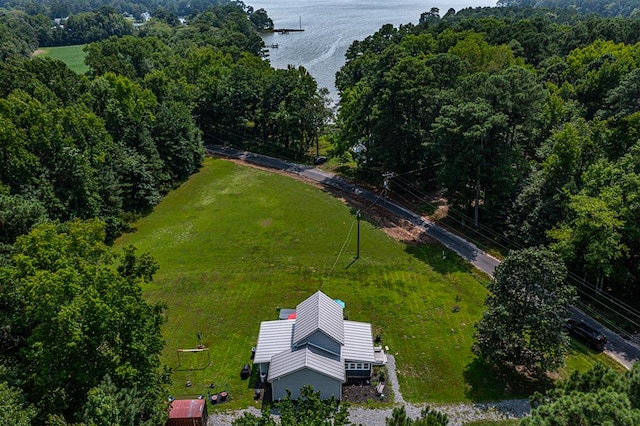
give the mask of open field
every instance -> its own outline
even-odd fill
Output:
[[[85,44],[82,45],[47,47],[39,49],[43,52],[38,53],[43,56],[47,56],[64,62],[70,69],[79,74],[83,74],[89,70],[89,67],[83,62],[86,55],[83,49]]]
[[[345,313],[351,320],[370,322],[396,358],[404,398],[413,402],[440,402],[477,401],[527,396],[533,386],[517,380],[505,386],[512,378],[491,372],[471,354],[473,324],[480,318],[486,291],[486,277],[449,252],[442,258],[442,247],[436,244],[406,245],[394,240],[365,220],[361,221],[360,258],[354,262],[356,247],[356,213],[340,200],[314,187],[288,177],[220,160],[206,159],[202,170],[177,190],[168,194],[154,212],[136,223],[134,231],[121,237],[115,246],[131,244],[152,254],[160,266],[154,281],[143,290],[149,301],[164,301],[168,306],[168,322],[163,330],[167,343],[162,360],[174,370],[172,393],[175,397],[192,396],[207,392],[210,383],[215,383],[217,390],[228,387],[235,401],[226,404],[230,409],[254,405],[251,381],[242,381],[239,376],[241,367],[250,361],[250,350],[256,343],[260,322],[277,318],[276,307],[291,308],[318,289],[347,303]],[[605,356],[578,348],[575,367],[586,368],[596,359],[607,360]],[[182,354],[179,367],[176,349],[196,348],[198,331],[209,350],[211,366],[205,353]]]

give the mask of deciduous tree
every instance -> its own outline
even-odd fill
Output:
[[[98,387],[108,374],[119,389],[135,389],[145,395],[136,422],[151,418],[158,410],[164,399],[163,385],[167,378],[160,369],[159,355],[164,345],[160,329],[165,319],[163,304],[149,304],[143,300],[140,284],[154,274],[156,264],[143,257],[137,260],[131,249],[125,254],[126,268],[119,270],[115,268],[116,256],[104,243],[105,233],[101,221],[91,221],[60,224],[42,224],[26,235],[19,237],[15,245],[16,251],[11,264],[0,269],[4,284],[2,300],[8,322],[5,326],[19,343],[4,352],[14,363],[28,400],[41,408],[40,416],[57,415],[73,421],[87,403],[89,390]]]
[[[486,309],[481,320],[476,325],[474,351],[489,361],[501,365],[525,368],[528,372],[539,375],[549,371],[554,371],[563,364],[568,345],[568,338],[564,330],[565,321],[568,316],[567,307],[575,300],[575,289],[565,282],[567,271],[565,265],[555,253],[542,248],[529,248],[513,252],[496,268],[494,280],[488,286],[491,293],[485,301]]]

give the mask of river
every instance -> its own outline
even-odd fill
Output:
[[[496,0],[456,0],[448,2],[437,0],[427,3],[417,0],[372,0],[368,1],[360,0],[245,0],[245,4],[252,6],[255,10],[264,8],[273,21],[276,28],[303,28],[303,32],[263,34],[263,39],[266,45],[278,44],[278,48],[269,48],[269,60],[274,68],[286,68],[289,64],[305,67],[318,83],[319,87],[329,88],[331,98],[337,101],[337,91],[334,85],[336,72],[344,65],[346,50],[354,40],[361,40],[374,33],[385,24],[391,24],[397,27],[402,24],[412,23],[417,24],[421,13],[428,11],[433,7],[439,8],[441,17],[451,8],[457,11],[467,7],[492,6],[496,5]]]

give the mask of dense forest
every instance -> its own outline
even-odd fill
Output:
[[[336,77],[341,99],[336,147],[341,154],[356,151],[362,168],[399,176],[389,181],[401,197],[422,207],[428,199],[423,193],[442,187],[449,206],[449,216],[471,229],[483,229],[508,247],[548,246],[561,255],[568,266],[583,300],[594,308],[601,308],[599,300],[622,300],[640,306],[639,266],[640,246],[638,195],[640,191],[638,130],[640,21],[623,18],[604,18],[551,10],[506,8],[478,8],[439,15],[437,8],[423,14],[419,25],[383,26],[377,33],[351,45],[347,53],[347,62]],[[628,331],[637,331],[639,322],[627,322]],[[629,316],[622,308],[617,310],[621,317]]]
[[[636,0],[608,1],[576,0],[499,0],[496,5],[505,7],[512,6],[527,8],[547,8],[572,10],[582,14],[594,13],[603,16],[618,16],[637,17],[640,12],[640,2]]]
[[[198,170],[204,154],[203,140],[299,159],[306,157],[331,118],[326,94],[304,68],[271,69],[258,31],[271,25],[266,13],[240,3],[171,2],[128,3],[6,2],[0,13],[0,385],[0,395],[10,409],[0,411],[0,423],[161,424],[168,373],[159,364],[164,306],[144,302],[139,284],[152,279],[156,266],[148,254],[138,254],[131,247],[116,255],[106,246],[138,216],[148,213],[166,193]],[[602,297],[640,305],[639,269],[640,119],[640,20],[579,15],[575,11],[503,7],[424,12],[418,25],[385,26],[365,40],[354,42],[347,52],[346,63],[336,76],[341,101],[331,137],[336,156],[354,156],[362,173],[386,174],[393,195],[422,208],[429,199],[422,194],[443,190],[450,217],[471,230],[489,230],[498,240],[517,247],[549,246],[567,265],[584,301],[597,310]],[[86,42],[88,74],[76,75],[60,62],[31,55],[38,46]],[[155,17],[138,29],[122,13],[135,14],[152,9]],[[617,312],[628,332],[638,326],[622,320],[629,314]],[[69,12],[63,25],[51,21]]]
[[[143,22],[134,23],[134,17],[127,11],[134,10],[126,8],[124,12],[112,6],[101,5],[95,9],[83,11],[88,6],[84,3],[77,3],[79,11],[69,14],[58,15],[47,9],[29,13],[22,9],[0,9],[0,58],[5,58],[17,54],[27,56],[37,47],[83,44],[101,40],[113,36],[132,35]],[[256,10],[237,1],[216,24],[221,26],[230,13],[240,9],[243,13],[235,15],[236,30],[246,34],[248,30],[247,24],[238,19],[241,15],[243,21],[248,17],[254,30],[273,29],[273,23],[264,9]],[[178,18],[185,15],[179,11],[158,6],[153,12],[154,22],[163,22],[174,27],[186,23],[186,19],[197,20],[198,15],[206,10],[209,4],[203,4],[198,8],[193,8],[187,18]],[[223,25],[230,26],[231,19]],[[151,15],[147,12],[146,18],[149,19]],[[222,2],[221,7],[228,2]],[[141,20],[139,13],[137,20]]]
[[[165,15],[189,16],[203,12],[212,7],[219,6],[229,3],[225,0],[191,0],[187,1],[155,0],[41,0],[0,0],[0,7],[9,10],[21,10],[30,15],[45,15],[51,19],[62,18],[87,12],[93,12],[105,8],[114,10],[119,14],[128,14],[139,20],[142,13],[147,12],[155,16],[161,12]]]
[[[38,33],[27,31],[29,20],[24,12],[7,12],[1,27],[8,43],[0,44],[3,60],[0,66],[0,394],[0,424],[138,424],[162,424],[167,411],[164,387],[170,377],[158,361],[163,345],[160,328],[166,317],[163,305],[150,305],[142,299],[140,284],[153,278],[156,266],[151,258],[130,248],[115,254],[107,245],[136,218],[150,211],[166,192],[180,184],[200,167],[204,153],[203,137],[222,143],[245,140],[298,155],[305,155],[329,113],[313,78],[301,67],[275,71],[263,57],[264,45],[251,18],[254,13],[241,3],[228,3],[189,17],[188,25],[155,17],[136,32],[101,38],[86,47],[87,75],[76,75],[60,61],[30,55],[40,42]],[[91,13],[115,16],[114,12],[103,9]]]

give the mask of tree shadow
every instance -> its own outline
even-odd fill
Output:
[[[333,170],[336,174],[340,175],[352,180],[357,181],[359,185],[381,185],[381,171],[367,168],[357,168],[351,167],[347,165],[339,165]]]
[[[471,273],[475,268],[467,261],[463,259],[456,253],[450,250],[441,244],[433,241],[426,233],[421,235],[416,243],[407,245],[405,252],[410,255],[419,262],[427,264],[436,272],[443,275],[449,274],[457,272],[462,273]]]
[[[379,229],[386,231],[392,231],[394,239],[406,244],[405,252],[411,256],[411,262],[415,261],[416,266],[422,263],[428,265],[437,273],[444,275],[456,272],[467,273],[475,271],[475,267],[470,263],[423,231],[419,232],[419,228],[411,224],[407,221],[390,213],[382,212],[376,208],[363,212],[360,207],[350,206],[350,214],[354,217],[361,213],[360,219]],[[357,260],[356,256],[349,266]]]
[[[528,376],[506,366],[496,366],[487,362],[483,358],[477,357],[466,366],[463,372],[463,376],[466,386],[465,393],[465,397],[475,402],[481,402],[494,401],[506,399],[514,399],[527,398],[536,391],[543,392],[553,387],[554,384],[552,379],[546,376],[542,377],[534,377]]]
[[[262,383],[260,379],[260,372],[258,366],[255,364],[253,364],[250,377],[248,379],[248,387],[249,389],[253,389],[262,388]]]

